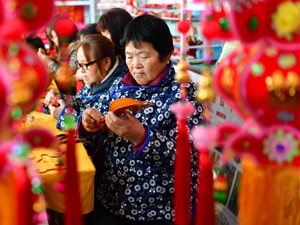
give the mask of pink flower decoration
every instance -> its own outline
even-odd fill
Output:
[[[173,112],[175,115],[177,120],[186,120],[189,116],[193,114],[195,110],[195,108],[192,103],[188,102],[183,103],[177,102],[170,106],[171,112]]]
[[[208,150],[213,146],[219,135],[217,129],[212,127],[208,127],[198,126],[192,130],[191,134],[193,138],[197,149],[202,150]]]

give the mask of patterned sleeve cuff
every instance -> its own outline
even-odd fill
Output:
[[[139,152],[142,148],[143,147],[145,142],[146,142],[148,135],[148,131],[147,127],[144,127],[145,131],[144,135],[140,142],[135,145],[133,143],[132,146],[133,150],[136,150],[134,151]]]

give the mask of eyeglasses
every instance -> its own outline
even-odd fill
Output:
[[[80,63],[77,61],[75,63],[78,69],[81,68],[84,70],[88,70],[90,65],[95,64],[93,63],[97,62],[97,60],[95,60],[91,62],[86,64]]]

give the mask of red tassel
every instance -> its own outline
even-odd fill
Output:
[[[208,150],[201,149],[198,153],[198,160],[199,164],[198,171],[201,171],[200,180],[198,183],[199,187],[197,195],[196,214],[196,225],[214,225],[215,223],[214,205],[213,194],[213,180],[211,160],[210,159]]]
[[[178,225],[187,225],[191,224],[191,213],[190,209],[191,203],[191,154],[190,143],[188,137],[187,124],[187,120],[178,120],[177,123],[178,128],[176,148],[175,168],[174,195],[174,206],[175,216],[174,223]]]
[[[33,221],[34,212],[32,206],[33,208],[33,201],[34,195],[31,190],[31,184],[27,174],[26,169],[23,165],[14,165],[13,168],[14,178],[16,187],[17,205],[17,224],[20,225],[31,225],[35,224]]]
[[[65,224],[68,225],[82,225],[82,216],[80,196],[79,189],[79,185],[77,167],[76,157],[75,152],[76,154],[75,141],[75,131],[74,129],[70,129],[68,134],[67,149],[66,155],[67,167],[66,178],[65,199],[66,211],[65,220]]]

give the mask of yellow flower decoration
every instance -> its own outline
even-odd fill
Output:
[[[299,2],[295,3],[290,1],[286,1],[279,4],[278,4],[276,13],[271,14],[271,18],[273,21],[273,27],[276,31],[278,37],[282,38],[283,37],[287,38],[287,40],[292,40],[292,34],[299,31],[300,25],[300,4]]]

